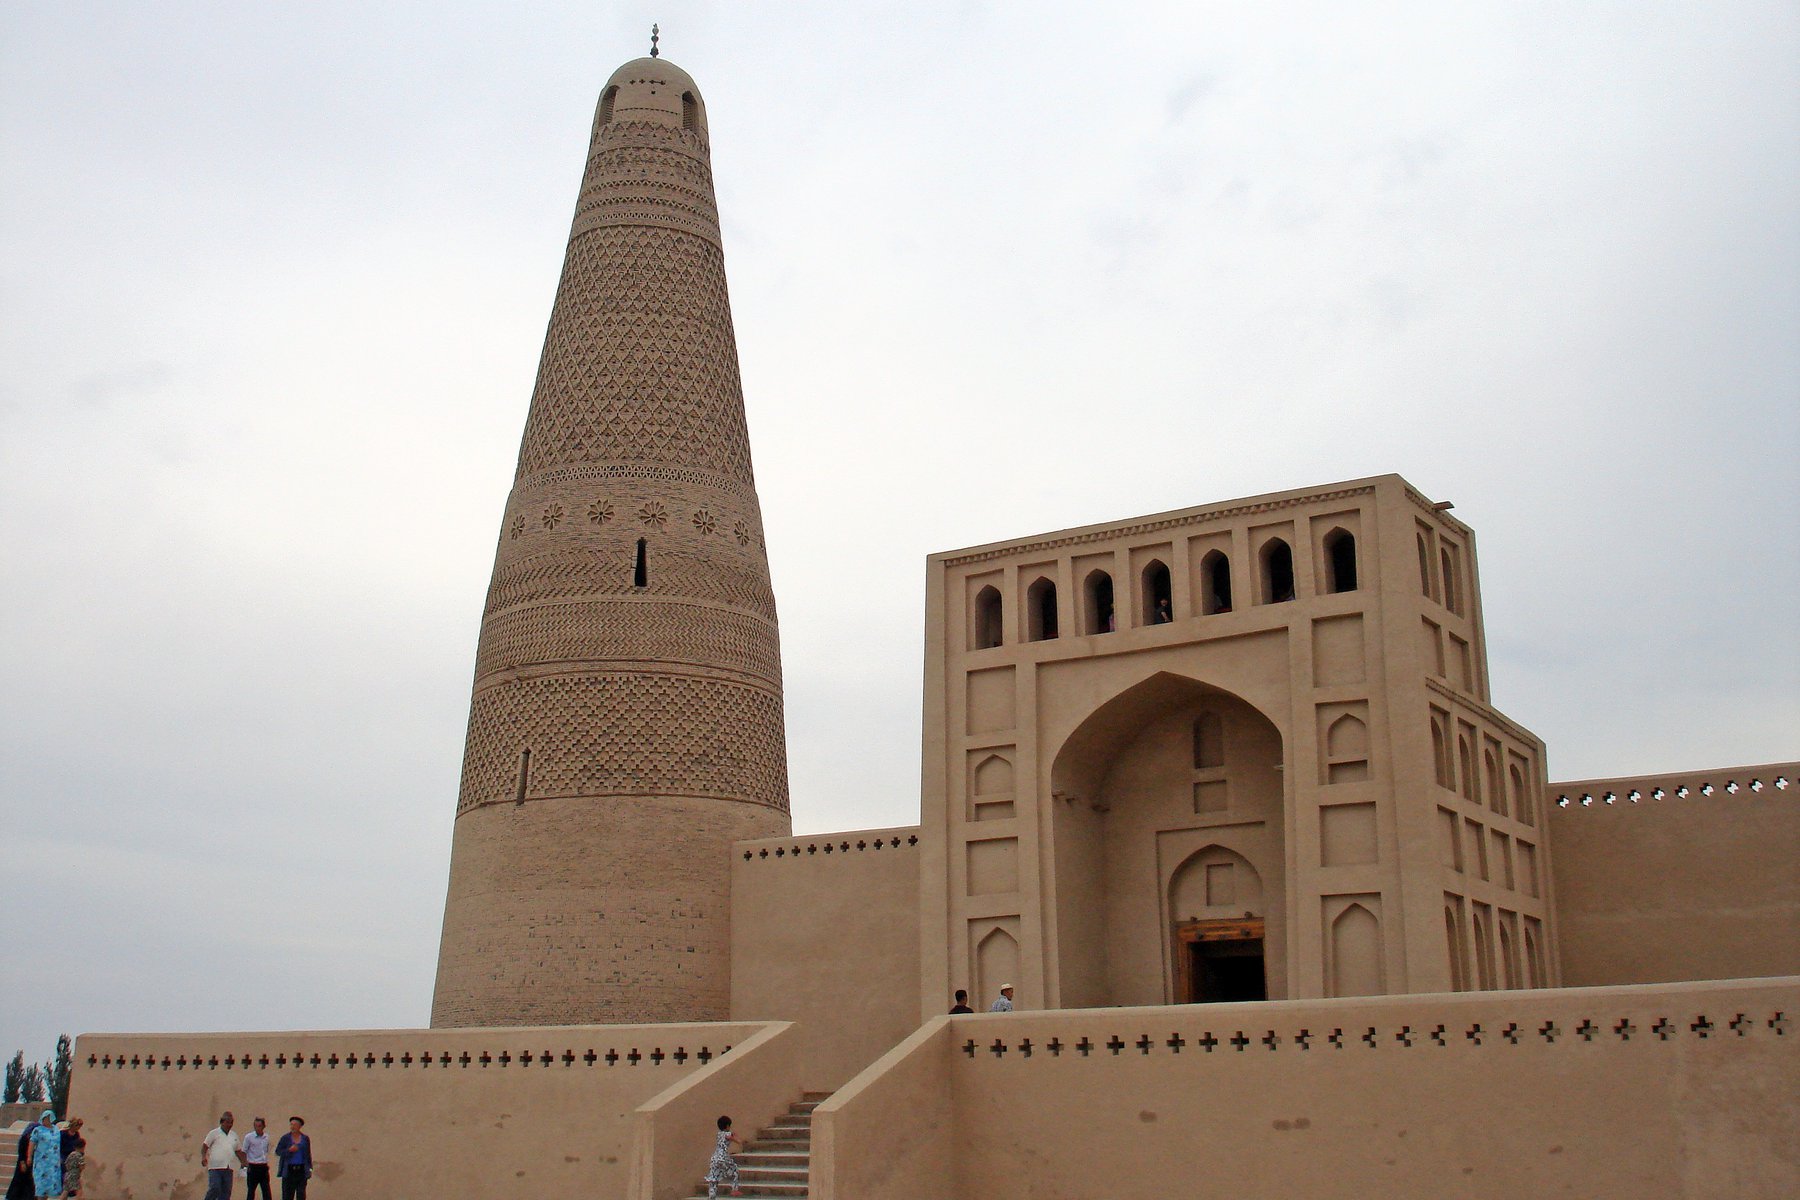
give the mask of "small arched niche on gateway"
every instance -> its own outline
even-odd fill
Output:
[[[1048,821],[1056,884],[1054,924],[1060,1005],[1070,1007],[1174,1003],[1193,1000],[1194,943],[1236,941],[1218,952],[1262,955],[1267,998],[1287,996],[1283,736],[1274,723],[1240,696],[1195,679],[1164,672],[1143,680],[1098,707],[1070,733],[1052,759]],[[1240,897],[1231,908],[1207,904],[1205,913],[1181,911],[1208,875],[1210,867],[1217,896],[1224,897],[1228,878]],[[1195,729],[1217,726],[1220,753],[1217,765],[1196,766]],[[1197,864],[1198,874],[1175,876],[1185,864]]]

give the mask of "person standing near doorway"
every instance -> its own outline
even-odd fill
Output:
[[[1013,986],[1009,983],[1002,986],[999,990],[999,995],[990,1007],[989,1013],[1010,1012],[1014,1011],[1013,992]]]
[[[973,1010],[968,1004],[968,992],[963,989],[956,989],[954,997],[954,1005],[949,1011],[949,1015],[972,1014]]]

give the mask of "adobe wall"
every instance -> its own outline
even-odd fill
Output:
[[[70,1102],[90,1141],[86,1195],[95,1200],[199,1200],[206,1188],[198,1157],[199,1141],[227,1108],[246,1132],[254,1115],[267,1117],[272,1132],[285,1131],[287,1116],[301,1114],[315,1140],[316,1177],[332,1195],[363,1197],[625,1195],[630,1178],[633,1110],[767,1027],[744,1022],[687,1025],[144,1035],[89,1034],[78,1038]],[[705,1128],[694,1131],[694,1177],[703,1172],[711,1137]]]
[[[919,1024],[920,922],[919,829],[914,826],[737,842],[732,852],[731,1013],[736,1021],[797,1021],[805,1042],[804,1069],[807,1090],[832,1091],[913,1032]]]
[[[1566,983],[1580,985],[1755,977],[1800,973],[1800,800],[1800,763],[1788,762],[1663,775],[1551,784],[1546,807],[1556,852],[1553,864]]]
[[[812,1194],[818,1200],[1055,1196],[1060,1200],[1159,1200],[1171,1194],[1229,1195],[1254,1200],[1424,1200],[1574,1196],[1590,1200],[1743,1200],[1800,1195],[1800,1026],[1800,978],[1719,983],[1020,1013],[939,1019],[816,1110]]]

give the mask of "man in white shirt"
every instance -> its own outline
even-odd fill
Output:
[[[234,1170],[245,1160],[239,1135],[231,1131],[234,1121],[233,1114],[228,1111],[221,1115],[218,1127],[208,1133],[202,1142],[201,1160],[208,1173],[208,1186],[204,1200],[230,1200]]]
[[[1013,996],[1013,987],[1010,983],[999,988],[999,995],[990,1007],[989,1012],[993,1013],[1014,1011]]]
[[[253,1119],[253,1133],[244,1136],[242,1146],[246,1167],[246,1200],[254,1200],[259,1187],[264,1200],[271,1200],[268,1151],[269,1139],[265,1132],[266,1122],[261,1116]]]

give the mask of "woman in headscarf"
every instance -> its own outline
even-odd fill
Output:
[[[26,1149],[26,1164],[32,1177],[36,1197],[42,1200],[59,1196],[62,1192],[62,1133],[56,1128],[54,1111],[47,1110],[42,1113],[39,1124],[33,1127]]]

